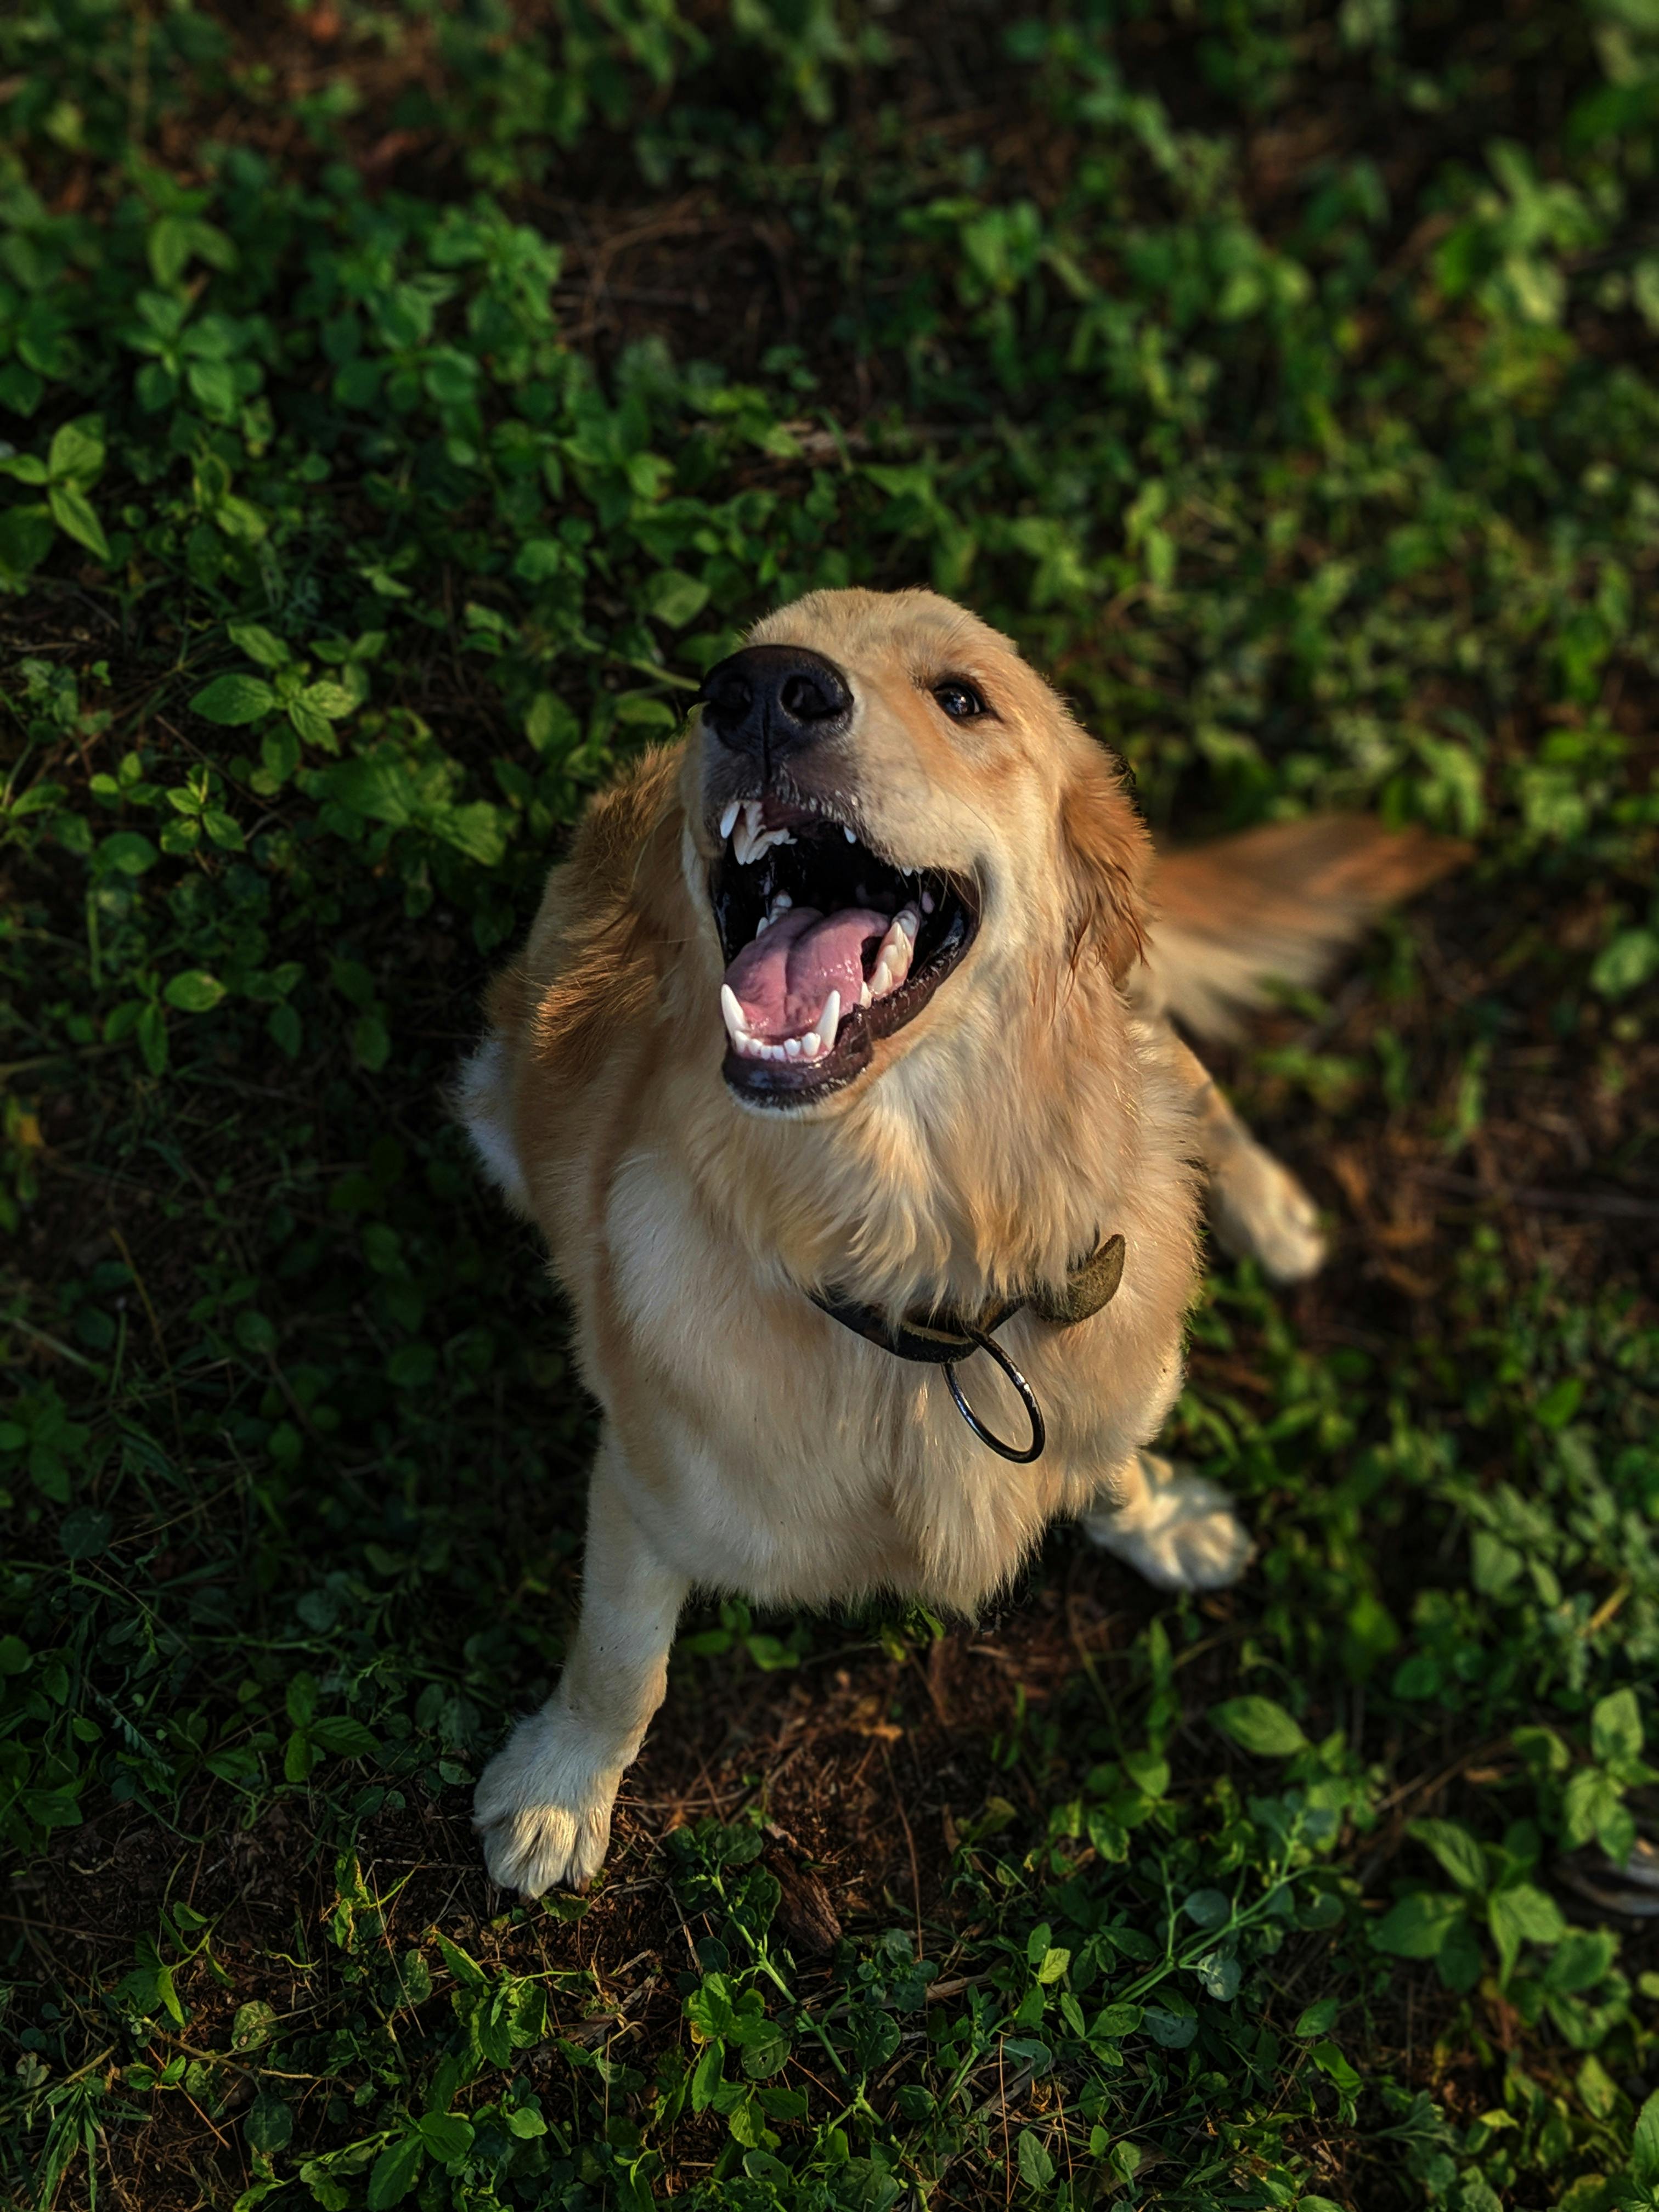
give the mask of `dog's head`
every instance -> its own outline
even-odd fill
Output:
[[[1151,848],[1111,757],[1085,733],[1006,637],[931,592],[816,593],[769,617],[705,678],[681,781],[686,884],[717,944],[723,979],[708,1017],[726,1028],[725,1080],[741,1102],[764,1115],[826,1108],[862,1091],[912,1052],[960,1052],[975,1038],[1046,1025],[1085,964],[1118,981],[1141,951],[1140,895]]]

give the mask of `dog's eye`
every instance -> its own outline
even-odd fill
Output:
[[[987,712],[985,701],[973,686],[959,679],[948,679],[933,688],[933,695],[945,714],[953,720],[968,720],[981,715]]]

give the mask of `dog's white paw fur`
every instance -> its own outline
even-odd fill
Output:
[[[1319,1224],[1318,1209],[1310,1195],[1290,1171],[1262,1147],[1251,1141],[1237,1148],[1213,1174],[1210,1188],[1210,1212],[1217,1240],[1232,1256],[1255,1258],[1272,1279],[1286,1284],[1304,1280],[1317,1273],[1328,1255],[1328,1247]]]
[[[599,1758],[581,1723],[554,1705],[518,1723],[504,1747],[486,1765],[474,1796],[473,1824],[481,1832],[488,1870],[494,1881],[532,1899],[551,1888],[585,1889],[604,1862],[610,1838],[612,1807],[623,1765]]]
[[[1144,1450],[1137,1455],[1139,1475],[1125,1486],[1133,1492],[1121,1507],[1114,1507],[1104,1492],[1099,1504],[1082,1517],[1083,1529],[1093,1542],[1121,1559],[1157,1587],[1190,1589],[1214,1589],[1231,1583],[1242,1575],[1253,1553],[1252,1541],[1224,1491],[1202,1477],[1176,1472],[1167,1461]]]

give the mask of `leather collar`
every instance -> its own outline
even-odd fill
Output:
[[[1073,1326],[1102,1310],[1115,1296],[1121,1279],[1127,1250],[1123,1236],[1109,1236],[1089,1257],[1069,1271],[1064,1286],[1057,1292],[1045,1287],[988,1304],[972,1315],[946,1308],[907,1317],[891,1327],[878,1309],[828,1292],[809,1292],[813,1303],[833,1319],[900,1359],[943,1366],[954,1400],[965,1421],[981,1440],[1007,1459],[1024,1463],[1039,1456],[1047,1441],[1042,1415],[1030,1387],[1004,1350],[992,1340],[993,1332],[1024,1309],[1056,1328]],[[968,1404],[956,1380],[954,1364],[979,1349],[989,1353],[1021,1395],[1031,1423],[1032,1437],[1029,1448],[1017,1450],[984,1427]]]

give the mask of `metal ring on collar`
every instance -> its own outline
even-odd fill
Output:
[[[1021,1450],[1005,1442],[984,1425],[968,1402],[957,1379],[955,1361],[942,1362],[944,1373],[958,1412],[978,1438],[1006,1459],[1016,1463],[1029,1463],[1040,1456],[1046,1446],[1046,1430],[1040,1408],[1030,1384],[1005,1351],[981,1330],[969,1326],[963,1332],[973,1339],[975,1347],[988,1353],[1021,1397],[1030,1423],[1031,1440],[1028,1448]]]

